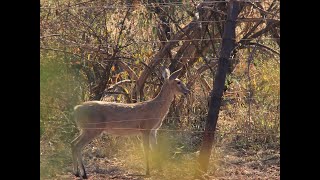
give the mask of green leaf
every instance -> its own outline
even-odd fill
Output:
[[[153,27],[152,29],[152,33],[153,35],[157,35],[157,27]]]

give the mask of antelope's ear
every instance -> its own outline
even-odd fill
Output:
[[[161,67],[162,73],[163,78],[165,79],[169,79],[170,75],[170,73],[169,69],[165,68],[166,67]]]
[[[170,75],[169,80],[173,80],[177,78],[179,75],[182,69],[182,68],[178,70],[171,74],[171,77]]]

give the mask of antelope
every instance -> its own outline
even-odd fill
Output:
[[[154,98],[150,100],[142,102],[128,104],[124,103],[120,103],[97,101],[88,101],[74,107],[74,115],[76,124],[80,131],[80,135],[71,142],[73,165],[73,172],[75,176],[87,179],[87,175],[82,161],[81,152],[82,148],[103,132],[108,134],[121,136],[132,135],[142,135],[143,148],[144,150],[146,165],[146,176],[150,176],[149,167],[149,151],[153,149],[157,144],[157,131],[160,127],[164,119],[168,112],[175,95],[187,95],[191,92],[182,81],[177,78],[181,71],[181,69],[175,72],[170,75],[170,71],[166,68],[163,68],[162,75],[164,78],[164,83],[158,95]]]

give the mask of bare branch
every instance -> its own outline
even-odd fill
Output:
[[[212,68],[217,66],[217,62],[215,61],[211,61],[209,65],[208,65],[206,64],[197,69],[196,73],[192,76],[187,84],[187,87],[190,88],[191,88],[197,79],[200,78],[202,73],[209,69],[209,66]]]
[[[265,10],[262,9],[255,4],[251,2],[247,2],[249,5],[253,5],[252,6],[260,11],[260,13],[262,13],[266,15],[267,14],[272,15],[274,17],[277,15],[275,14],[274,14]]]
[[[132,80],[137,80],[138,78],[138,77],[134,71],[125,63],[121,61],[117,61],[116,63],[129,74],[130,78],[134,79]]]
[[[111,86],[106,90],[109,91],[116,88],[117,87],[121,85],[129,83],[133,83],[134,81],[126,79],[127,80],[123,80],[116,83]]]
[[[238,22],[251,22],[262,21],[260,20],[265,21],[268,23],[280,22],[280,20],[274,19],[268,19],[254,18],[240,18],[239,17]]]
[[[248,38],[245,38],[245,37],[241,39],[238,43],[239,44],[244,45],[250,43],[253,39],[257,38],[262,35],[266,33],[276,27],[280,25],[280,21],[277,22],[271,23],[270,23],[263,29],[255,33]]]
[[[81,58],[82,57],[77,54],[70,52],[59,49],[50,48],[44,47],[40,47],[40,49],[53,51],[65,53],[70,54],[77,56]]]
[[[276,54],[279,55],[280,55],[280,53],[273,49],[269,47],[259,43],[257,43],[251,42],[247,44],[250,46],[257,46],[265,49],[271,51],[271,52]]]

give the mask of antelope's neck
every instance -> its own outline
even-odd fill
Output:
[[[159,108],[159,112],[163,117],[167,114],[171,104],[174,98],[174,94],[173,94],[171,89],[168,86],[167,82],[165,82],[162,87],[161,91],[159,93],[153,100],[154,104],[155,102]]]

